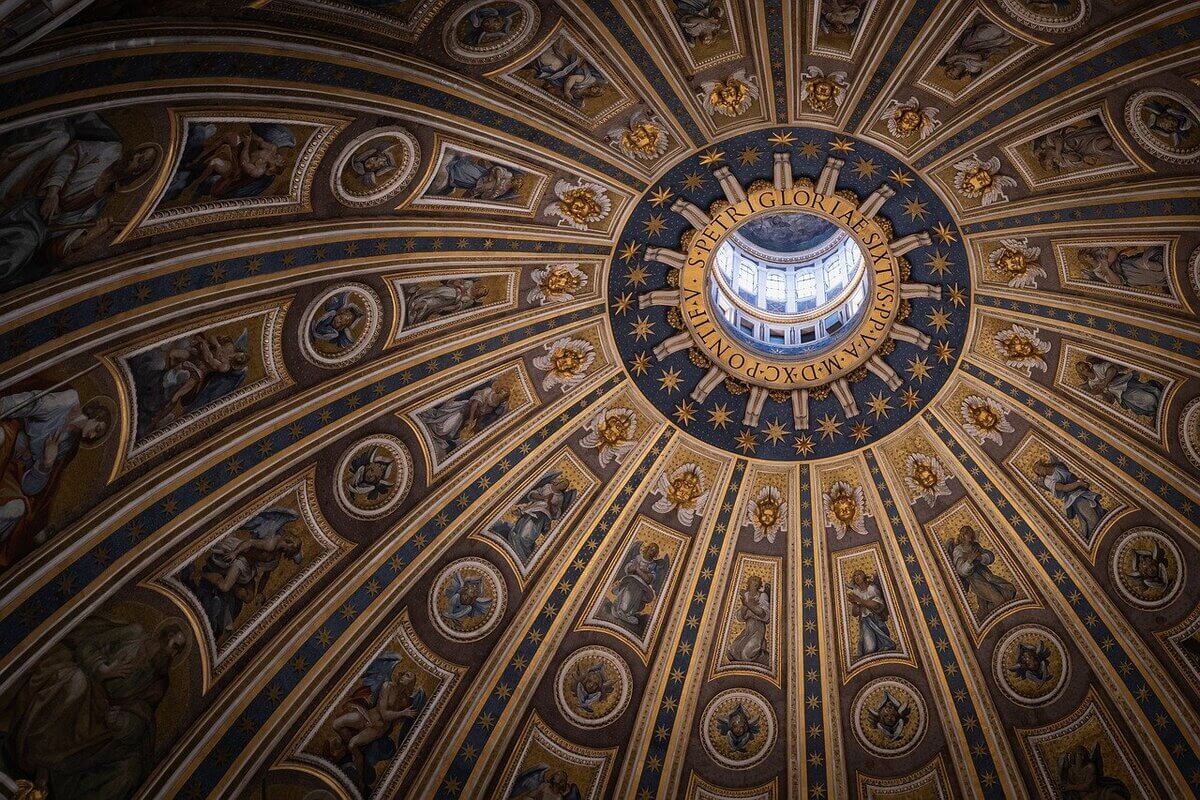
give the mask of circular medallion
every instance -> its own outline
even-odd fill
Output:
[[[361,519],[373,519],[381,517],[392,509],[406,496],[412,481],[413,467],[410,453],[400,440],[390,435],[379,434],[364,438],[347,450],[339,461],[336,474],[335,494],[340,505],[348,514]]]
[[[1200,470],[1200,396],[1190,401],[1185,407],[1180,417],[1178,436],[1186,456],[1193,466]]]
[[[350,207],[367,207],[381,203],[400,193],[412,180],[420,161],[420,147],[415,137],[406,129],[399,127],[386,127],[368,131],[355,138],[342,150],[333,166],[331,174],[331,187],[339,202]]]
[[[776,721],[773,709],[764,697],[756,692],[744,689],[730,689],[722,692],[712,699],[704,710],[701,720],[701,741],[707,753],[718,764],[733,769],[746,769],[760,762],[770,753],[776,738]]]
[[[483,0],[465,5],[444,25],[443,39],[446,50],[453,57],[466,63],[486,63],[501,59],[529,42],[538,29],[540,18],[538,7],[528,0]]]
[[[900,678],[880,678],[865,686],[855,698],[852,708],[852,722],[856,736],[866,749],[875,754],[886,757],[897,756],[912,749],[923,737],[927,724],[927,714],[924,701],[918,690],[910,683]]]
[[[1052,32],[1063,32],[1075,29],[1083,25],[1088,17],[1089,9],[1086,0],[1001,0],[1001,5],[1008,14],[1026,26],[1038,30]]]
[[[442,570],[434,582],[429,599],[429,615],[441,633],[451,639],[459,641],[473,641],[483,638],[495,627],[503,616],[507,601],[507,588],[501,573],[489,562],[476,558],[463,558],[452,563]]]
[[[971,295],[967,254],[953,216],[936,190],[895,157],[869,143],[831,132],[799,127],[764,130],[731,137],[681,161],[650,186],[628,219],[612,253],[608,290],[611,323],[624,365],[641,391],[684,430],[701,425],[705,441],[740,455],[788,461],[825,458],[868,446],[901,427],[927,405],[955,368],[965,340]]]
[[[1122,534],[1115,544],[1109,560],[1110,575],[1121,596],[1137,607],[1151,609],[1165,606],[1174,599],[1185,582],[1186,566],[1177,545],[1157,529],[1149,527],[1137,527]]]
[[[1127,126],[1140,145],[1161,159],[1176,163],[1189,163],[1200,159],[1200,108],[1188,98],[1175,92],[1162,89],[1143,89],[1134,93],[1127,102],[1125,112]]]
[[[1010,631],[998,642],[993,654],[993,673],[997,683],[1005,694],[1016,703],[1027,706],[1043,705],[1054,699],[1065,685],[1069,674],[1069,664],[1062,643],[1052,631],[1039,625],[1028,625]]]
[[[564,717],[582,728],[599,728],[611,723],[625,711],[631,698],[632,676],[628,666],[615,651],[600,645],[578,649],[559,668],[555,681],[557,706]]]
[[[377,293],[365,284],[342,284],[329,289],[309,303],[301,319],[299,335],[300,350],[306,359],[318,366],[329,368],[346,366],[360,358],[373,344],[381,328],[381,305]]]

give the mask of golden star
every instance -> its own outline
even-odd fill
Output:
[[[633,295],[630,293],[626,293],[619,296],[614,302],[613,308],[616,314],[625,314],[631,306],[633,299]]]
[[[622,247],[618,254],[622,261],[626,262],[626,263],[636,257],[641,247],[640,243],[631,240]]]
[[[822,438],[833,438],[840,434],[841,421],[837,420],[830,414],[826,414],[822,419],[818,421],[817,431],[822,434]]]
[[[690,190],[695,190],[701,187],[704,182],[704,177],[697,172],[692,172],[685,177],[684,182],[684,187]]]
[[[650,362],[650,356],[645,352],[641,352],[635,357],[633,362],[629,366],[630,370],[636,375],[641,376],[645,374],[648,369]]]
[[[907,370],[913,379],[921,382],[928,377],[930,370],[926,359],[922,356],[909,360]]]
[[[853,152],[854,148],[854,144],[851,140],[843,139],[840,137],[834,139],[831,145],[832,150],[839,153],[846,153]]]
[[[648,272],[642,264],[634,267],[627,272],[627,283],[636,286],[645,284]]]
[[[675,416],[681,425],[687,425],[695,419],[695,408],[686,399],[675,406]]]
[[[812,437],[806,434],[802,434],[794,439],[793,446],[798,455],[807,455],[813,453],[814,447]]]
[[[966,302],[966,294],[963,288],[955,284],[948,289],[949,301],[956,306],[964,306]]]
[[[903,206],[905,213],[910,217],[910,221],[920,219],[922,222],[927,212],[927,204],[920,201],[915,197],[910,197],[904,201]]]
[[[785,426],[776,418],[767,424],[766,437],[773,444],[777,444],[785,438],[788,432]]]
[[[940,276],[945,272],[949,271],[952,265],[947,255],[942,253],[940,250],[935,250],[932,256],[930,256],[926,263],[927,266]]]
[[[878,172],[878,168],[872,159],[865,159],[860,157],[855,165],[855,172],[861,178],[871,178]]]
[[[718,428],[723,429],[732,418],[732,414],[725,404],[719,404],[709,411],[709,422]]]
[[[912,176],[908,173],[902,170],[892,170],[889,174],[889,179],[897,183],[902,187],[906,188],[912,184],[913,180]]]
[[[911,410],[920,404],[920,398],[918,392],[911,388],[906,388],[902,394],[901,400],[906,409]]]
[[[957,240],[951,228],[945,225],[943,222],[939,221],[936,225],[934,231],[934,235],[945,244],[949,244]]]
[[[739,160],[741,164],[748,165],[756,163],[759,159],[761,155],[760,151],[756,148],[747,146],[739,155]]]
[[[953,356],[953,350],[949,342],[944,341],[942,342],[938,342],[935,346],[935,353],[940,363],[947,364]]]
[[[868,404],[876,419],[882,416],[886,419],[891,408],[889,399],[881,392],[871,395]]]
[[[745,429],[737,435],[736,440],[737,446],[741,449],[743,453],[756,451],[756,439],[753,433],[749,429]]]
[[[852,428],[850,436],[857,442],[860,443],[866,440],[870,435],[870,427],[864,422],[857,422]]]
[[[799,153],[807,158],[816,158],[819,154],[819,148],[817,144],[812,142],[806,141],[799,146]]]
[[[646,220],[644,224],[646,229],[647,234],[652,235],[660,233],[665,228],[665,221],[661,215],[655,214]]]
[[[785,147],[790,146],[796,139],[790,131],[781,131],[776,132],[768,138],[768,141],[778,146]]]
[[[631,333],[638,341],[646,340],[653,331],[654,323],[640,314],[631,326]]]
[[[651,203],[655,208],[660,207],[668,201],[673,196],[673,192],[669,187],[663,186],[653,191],[650,198]]]
[[[942,307],[932,309],[927,318],[931,325],[940,332],[944,332],[949,327],[951,319],[951,315],[945,311]]]
[[[662,371],[662,376],[658,379],[660,383],[662,391],[666,391],[668,394],[677,389],[681,381],[681,376],[679,371],[674,368],[669,368]]]
[[[724,160],[725,156],[724,151],[719,151],[714,148],[712,148],[701,155],[699,161],[702,166],[710,166]]]

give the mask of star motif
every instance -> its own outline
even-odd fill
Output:
[[[695,190],[701,187],[704,182],[704,177],[697,172],[693,172],[685,176],[684,183],[685,188],[691,190]]]
[[[631,284],[636,286],[645,284],[648,272],[643,265],[638,265],[628,271],[626,280],[627,284]]]
[[[947,364],[953,356],[953,350],[949,342],[944,341],[936,343],[935,347],[935,353],[940,363]]]
[[[945,311],[942,307],[932,309],[927,318],[931,325],[940,332],[944,332],[950,325],[951,315]]]
[[[790,146],[796,140],[793,134],[789,131],[783,131],[781,130],[771,135],[768,139],[768,141],[775,145],[782,147]]]
[[[868,405],[877,420],[879,417],[888,418],[888,413],[891,409],[890,402],[888,398],[881,391],[876,394],[872,394],[868,401]]]
[[[799,146],[799,150],[800,154],[807,158],[816,158],[819,154],[819,148],[817,144],[809,141],[806,141]]]
[[[668,201],[673,196],[673,192],[669,187],[663,186],[651,192],[650,201],[655,208],[660,207]]]
[[[760,151],[756,148],[748,146],[749,147],[744,148],[739,155],[739,162],[743,165],[748,165],[756,163],[760,159],[761,155]]]
[[[907,388],[902,394],[901,401],[907,410],[911,410],[920,404],[920,398],[918,393],[915,389]]]
[[[681,425],[687,425],[695,419],[696,412],[694,406],[690,404],[686,399],[675,406],[674,414]]]
[[[613,307],[615,313],[620,314],[626,313],[631,306],[633,299],[633,295],[630,293],[624,293],[615,299]]]
[[[728,424],[732,417],[732,414],[725,404],[719,404],[709,411],[709,422],[718,428],[722,429]]]
[[[777,444],[785,438],[788,432],[785,426],[776,418],[768,423],[765,434],[766,438],[773,444]]]
[[[834,139],[831,145],[832,150],[839,153],[849,153],[854,151],[854,143],[850,140],[839,137]]]
[[[650,356],[644,351],[637,355],[629,366],[631,371],[638,376],[644,375],[648,369],[650,362]]]
[[[652,235],[660,233],[665,228],[665,221],[660,214],[654,214],[644,222],[647,234]]]
[[[796,437],[793,442],[793,446],[798,455],[808,455],[812,453],[814,449],[814,445],[811,435],[803,434]]]
[[[943,244],[949,244],[957,240],[951,228],[950,228],[940,221],[935,225],[934,234]]]
[[[913,180],[912,176],[908,173],[902,170],[897,170],[895,169],[890,171],[889,175],[889,179],[895,182],[905,189],[912,184]]]
[[[653,331],[654,323],[644,316],[639,315],[631,326],[631,333],[638,341],[642,341],[648,338]]]
[[[681,381],[681,373],[674,368],[669,368],[662,371],[662,376],[658,379],[660,383],[660,390],[669,394],[678,388]]]
[[[956,284],[955,284],[948,288],[949,300],[954,306],[964,306],[966,302],[966,294],[964,289]]]
[[[822,438],[833,438],[840,435],[840,429],[843,423],[835,418],[830,414],[826,414],[818,422],[817,430],[822,436]]]
[[[861,178],[872,178],[878,173],[879,169],[872,159],[865,159],[860,157],[855,165],[855,173]]]
[[[858,422],[852,426],[851,432],[851,436],[856,442],[861,443],[870,437],[870,427],[864,422]]]
[[[736,440],[737,446],[741,449],[743,453],[754,452],[756,448],[756,439],[753,433],[749,429],[745,429],[737,435]]]
[[[927,211],[927,204],[921,201],[915,196],[906,199],[903,204],[904,211],[909,216],[910,220],[919,220],[923,221]]]
[[[713,147],[700,156],[699,162],[703,166],[711,166],[721,161],[725,160],[725,155],[724,151],[718,151]]]
[[[928,267],[940,276],[951,268],[952,265],[947,255],[942,253],[940,250],[935,250],[926,263]]]
[[[640,243],[633,241],[629,241],[621,249],[618,254],[622,261],[626,262],[626,263],[636,257],[641,247]]]
[[[925,357],[922,356],[909,360],[907,370],[910,374],[912,378],[920,382],[929,376],[930,369]]]

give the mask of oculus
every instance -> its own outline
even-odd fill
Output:
[[[900,265],[888,246],[887,233],[848,199],[797,185],[790,189],[764,189],[719,212],[693,239],[679,278],[682,295],[681,311],[698,349],[739,380],[773,389],[788,389],[817,386],[856,370],[885,341],[899,305]],[[798,288],[789,293],[787,279],[809,274],[804,269],[761,274],[764,282],[786,275],[779,302],[766,287],[758,293],[758,273],[744,284],[737,281],[734,292],[721,278],[725,263],[740,269],[753,258],[725,246],[730,236],[748,225],[750,230],[740,241],[794,242],[805,234],[818,244],[801,252],[819,251],[833,237],[830,265],[813,269],[813,279],[820,291],[814,297],[802,296]],[[782,343],[770,346],[778,336],[766,319],[788,325]],[[799,358],[779,359],[794,338]],[[815,352],[802,347],[809,343],[827,346]],[[752,286],[756,291],[754,303],[746,300]],[[785,309],[777,316],[761,307]],[[744,324],[749,323],[760,335],[750,335]],[[730,319],[736,320],[738,331],[731,330]]]

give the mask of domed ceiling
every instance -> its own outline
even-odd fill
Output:
[[[0,781],[23,800],[513,798],[544,800],[862,798],[1185,798],[1200,792],[1200,11],[1188,0],[761,0],[60,0],[0,3],[0,636]],[[813,323],[826,338],[806,350],[751,341],[718,317],[708,291],[715,249],[741,225],[792,252],[843,232],[863,253],[859,310]],[[771,221],[783,211],[807,214],[792,232]]]

